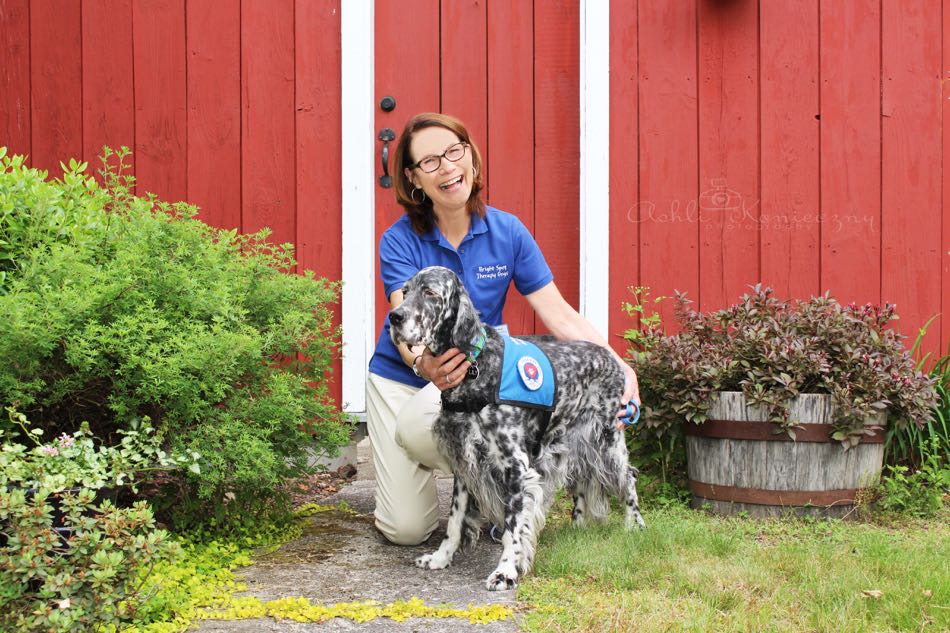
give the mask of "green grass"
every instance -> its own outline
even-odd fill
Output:
[[[534,573],[524,580],[517,595],[525,607],[521,626],[526,632],[675,631],[821,631],[836,632],[950,630],[950,512],[929,521],[913,520],[894,525],[791,519],[775,520],[725,519],[675,506],[645,512],[647,531],[625,533],[616,511],[608,524],[577,530],[570,526],[567,510],[557,504],[542,537]]]

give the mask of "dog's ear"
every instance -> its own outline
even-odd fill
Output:
[[[473,342],[479,334],[481,324],[476,310],[469,296],[460,281],[453,285],[452,301],[455,305],[455,322],[451,332],[452,345],[466,352],[471,351]]]

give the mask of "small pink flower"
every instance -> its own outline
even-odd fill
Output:
[[[56,456],[59,454],[59,450],[55,446],[48,445],[40,448],[41,452],[48,456]]]
[[[60,447],[64,448],[68,448],[74,446],[74,438],[71,436],[64,433],[57,438],[59,443]]]

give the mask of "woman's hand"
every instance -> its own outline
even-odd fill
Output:
[[[435,356],[426,348],[420,357],[414,361],[417,370],[423,378],[433,383],[442,391],[458,386],[464,379],[471,364],[460,350],[456,348],[451,348],[439,356]]]

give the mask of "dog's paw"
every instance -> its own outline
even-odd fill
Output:
[[[420,568],[434,570],[443,569],[449,566],[451,559],[437,552],[431,554],[427,554],[419,557],[415,560],[415,565]]]
[[[486,581],[486,589],[490,591],[504,591],[514,589],[517,585],[517,575],[497,569],[489,575]]]

